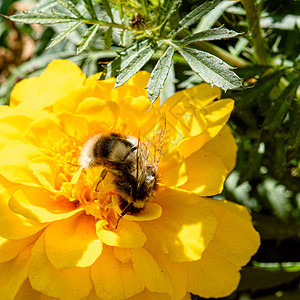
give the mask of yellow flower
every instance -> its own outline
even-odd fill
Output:
[[[205,297],[222,297],[233,292],[237,286],[240,278],[239,270],[257,250],[259,243],[259,236],[252,226],[250,216],[244,207],[225,201],[219,201],[204,197],[220,193],[225,179],[235,165],[236,144],[226,123],[233,107],[233,99],[216,100],[221,96],[218,88],[203,84],[175,94],[160,107],[157,103],[150,108],[145,88],[149,78],[149,73],[140,72],[121,87],[113,90],[115,80],[96,81],[97,75],[86,78],[77,66],[68,61],[58,60],[52,62],[40,77],[26,79],[17,84],[11,95],[11,106],[0,106],[0,281],[1,299],[137,299],[189,299],[189,292]],[[77,166],[82,146],[92,136],[99,133],[119,132],[144,139],[151,137],[157,128],[157,121],[166,115],[165,138],[158,170],[160,176],[158,188],[151,202],[139,213],[123,216],[116,230],[114,227],[119,216],[118,197],[111,182],[111,173],[99,184],[99,191],[94,190],[102,170],[101,166],[84,170]]]

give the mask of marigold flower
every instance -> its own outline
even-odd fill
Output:
[[[150,107],[145,88],[149,78],[149,73],[140,72],[121,87],[113,90],[115,79],[97,81],[97,75],[87,78],[76,65],[68,61],[58,60],[52,62],[41,76],[24,80],[17,84],[11,95],[11,106],[0,106],[0,196],[0,287],[2,299],[107,299],[189,299],[189,292],[205,297],[222,297],[232,293],[237,286],[240,278],[239,270],[256,251],[259,245],[259,236],[252,226],[247,209],[231,202],[214,200],[206,197],[220,193],[225,179],[234,166],[236,157],[236,144],[226,123],[233,107],[233,99],[216,100],[221,96],[218,88],[203,84],[177,93],[160,106],[156,104]],[[144,138],[153,135],[163,111],[166,116],[167,125],[159,168],[159,186],[151,202],[139,213],[123,216],[116,230],[114,227],[120,213],[117,195],[111,182],[110,173],[100,184],[99,192],[94,189],[103,168],[99,167],[83,170],[77,166],[81,148],[90,137],[99,133],[121,132],[127,135]]]

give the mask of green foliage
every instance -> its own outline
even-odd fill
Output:
[[[132,58],[128,64],[123,62],[119,55],[115,60],[115,73],[110,73],[109,68],[103,72],[110,76],[118,74],[116,87],[120,86],[143,67],[157,51],[173,48],[167,51],[168,57],[168,66],[170,66],[175,50],[180,53],[194,71],[206,81],[224,89],[236,89],[242,87],[241,82],[237,75],[230,70],[230,66],[219,58],[202,51],[190,48],[193,44],[202,41],[225,39],[238,36],[236,32],[220,28],[190,35],[187,29],[219,4],[222,0],[206,1],[197,7],[176,23],[170,22],[171,18],[177,13],[182,1],[174,0],[159,2],[148,2],[144,0],[140,3],[132,1],[118,3],[105,1],[97,1],[94,5],[91,0],[74,1],[68,0],[58,0],[54,9],[62,7],[66,10],[62,12],[54,10],[49,13],[49,5],[46,12],[42,4],[37,10],[13,15],[9,17],[10,20],[27,24],[36,24],[49,25],[61,23],[71,23],[51,41],[48,47],[54,46],[66,38],[80,26],[85,23],[89,26],[83,34],[78,44],[77,55],[86,50],[97,33],[101,30],[101,37],[104,43],[104,51],[111,48],[114,34],[122,36],[129,32],[135,42],[135,49],[130,45],[123,50],[131,52]],[[164,66],[165,60],[157,60],[156,73],[151,75],[151,81],[148,85],[148,96],[152,103],[157,99],[163,86],[156,87],[152,82],[165,82],[168,75],[169,67]],[[133,16],[127,11],[133,6],[137,9]],[[179,34],[185,31],[184,38],[178,41]],[[79,11],[83,5],[86,11]],[[147,47],[143,48],[144,42],[147,42]],[[192,45],[188,48],[184,47],[188,44]],[[126,14],[121,20],[124,11]],[[106,28],[105,34],[103,28]]]

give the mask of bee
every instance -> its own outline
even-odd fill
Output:
[[[158,133],[151,139],[143,141],[135,137],[118,133],[102,134],[98,134],[92,137],[83,145],[79,160],[80,166],[84,169],[100,166],[104,167],[96,187],[96,191],[99,184],[105,177],[109,171],[113,176],[113,184],[119,199],[119,205],[121,213],[117,221],[116,229],[121,218],[127,214],[132,214],[140,212],[147,204],[152,199],[157,188],[158,177],[157,173],[158,165],[160,159],[165,131],[165,120],[164,127],[156,132]]]

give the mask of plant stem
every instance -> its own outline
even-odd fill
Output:
[[[252,35],[251,37],[252,39],[253,45],[255,50],[256,58],[258,65],[267,65],[267,55],[264,41],[261,34],[260,21],[255,5],[253,0],[241,0],[242,4],[245,8],[249,24],[249,29]]]
[[[112,23],[104,21],[92,19],[81,19],[82,22],[86,24],[100,24],[98,25],[103,26],[115,28],[125,29],[125,25],[122,24]]]
[[[232,66],[241,67],[245,67],[249,65],[249,62],[239,57],[235,56],[227,51],[211,43],[207,42],[200,42],[196,43],[198,49],[203,51],[208,52],[220,58]]]

